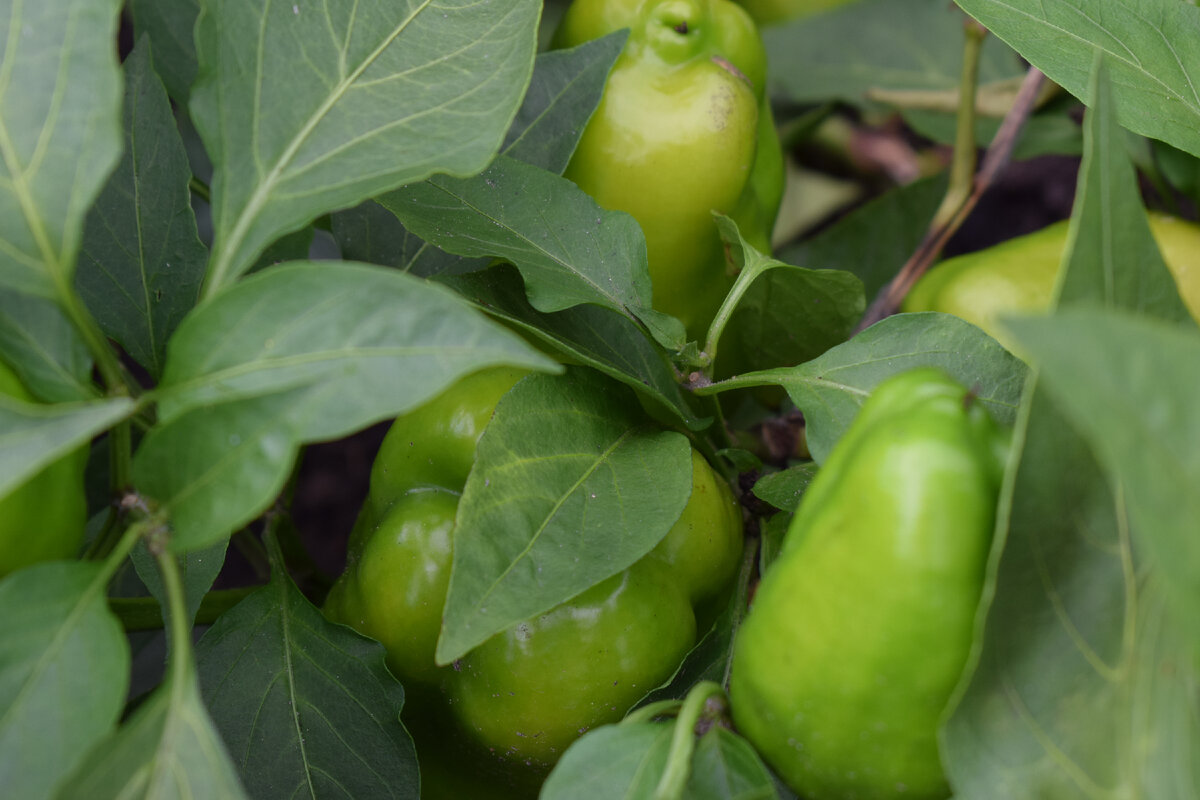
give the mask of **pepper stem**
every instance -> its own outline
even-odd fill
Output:
[[[695,746],[695,728],[710,699],[715,696],[724,696],[724,691],[720,685],[711,681],[702,681],[692,688],[683,703],[676,721],[666,767],[655,790],[654,800],[681,800],[690,774],[691,762]]]

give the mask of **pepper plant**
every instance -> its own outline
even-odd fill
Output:
[[[868,653],[911,682],[925,674],[922,647],[803,609],[771,579],[771,605],[752,605],[760,575],[806,570],[803,520],[874,508],[860,524],[885,526],[872,479],[838,484],[839,445],[874,388],[903,373],[930,375],[973,415],[1006,431],[994,506],[970,512],[992,524],[957,619],[955,665],[936,669],[945,707],[898,718],[828,710],[846,724],[918,725],[930,797],[1192,798],[1200,795],[1200,633],[1200,334],[1163,259],[1145,210],[1196,221],[1200,186],[1200,8],[1182,0],[860,0],[802,12],[761,11],[763,44],[725,55],[706,26],[732,12],[716,0],[623,0],[547,49],[565,6],[555,1],[0,0],[0,562],[0,790],[7,798],[478,797],[793,798],[800,772],[786,740],[755,747],[752,718],[799,712],[784,701],[740,711],[729,681],[786,683],[792,654],[758,647],[734,666],[735,643],[747,613],[756,637],[834,642],[806,675],[851,676],[846,695],[878,688],[861,664],[835,664]],[[398,417],[418,433],[462,381],[509,374],[488,420],[446,448],[404,438],[429,466],[465,467],[436,513],[455,541],[444,604],[423,615],[437,675],[461,675],[459,702],[485,707],[481,741],[435,714],[417,720],[422,680],[329,589],[345,563],[316,560],[297,531],[298,472],[314,448]],[[617,635],[670,662],[648,685],[609,693],[562,677],[565,665],[606,665],[574,635],[541,657],[522,691],[560,684],[611,705],[542,751],[511,718],[569,704],[508,702],[478,664],[526,641],[561,608],[580,608],[669,549],[703,484],[723,516],[737,497],[745,547],[722,557],[716,597],[679,596],[681,624],[663,624],[654,608],[625,615]],[[1056,285],[1039,315],[1000,315],[989,334],[943,309],[896,314],[905,295],[960,229],[1001,226],[977,210],[1013,163],[1050,154],[1079,160]],[[702,36],[695,72],[719,78],[707,115],[653,138],[669,149],[615,187],[654,204],[658,223],[610,198],[600,122],[624,122],[608,78],[666,82],[661,97],[687,95],[664,57],[639,72],[640,14],[656,14],[655,45],[677,55]],[[825,560],[804,601],[857,612],[864,581],[913,579],[903,568],[877,573],[852,550]],[[668,203],[690,204],[735,161],[740,170],[673,244]],[[737,159],[688,146],[696,125],[725,122],[747,133]],[[351,547],[351,570],[385,515],[374,482]],[[897,760],[844,747],[817,770],[847,772]],[[862,145],[901,127],[879,169],[863,166]],[[349,529],[319,532],[345,554]],[[796,166],[818,151],[824,179]],[[772,238],[767,235],[785,173],[787,186]],[[692,266],[719,285],[690,286]],[[643,140],[624,131],[621,156]],[[656,180],[694,180],[673,193]]]

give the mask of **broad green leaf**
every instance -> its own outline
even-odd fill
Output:
[[[184,588],[187,618],[190,624],[195,621],[196,614],[205,595],[212,587],[225,562],[226,552],[229,543],[226,538],[205,549],[187,553],[176,560]],[[139,578],[150,593],[157,600],[163,612],[164,629],[169,627],[169,620],[166,616],[169,602],[157,562],[143,540],[132,551],[130,556]]]
[[[24,293],[55,297],[70,280],[81,241],[84,216],[120,154],[120,78],[114,42],[121,3],[117,0],[5,0],[0,6],[0,227],[0,288],[17,289]]]
[[[585,305],[550,314],[541,314],[529,304],[519,274],[509,265],[498,265],[490,269],[443,281],[490,315],[539,339],[566,359],[588,365],[634,389],[658,418],[675,419],[695,431],[706,427],[710,419],[698,417],[680,385],[670,363],[644,332],[626,318],[601,307]]]
[[[785,248],[776,255],[781,261],[812,269],[850,271],[862,279],[865,297],[870,300],[891,280],[918,246],[945,193],[947,182],[944,174],[894,189],[850,213],[826,230],[807,240]]]
[[[540,54],[536,60],[532,79],[524,100],[506,136],[502,152],[511,157],[558,174],[564,171],[586,126],[602,96],[610,70],[621,52],[628,33],[625,29],[567,50],[556,50]]]
[[[761,253],[745,242],[733,221],[725,217],[717,217],[717,225],[727,245],[732,263],[740,270],[775,265],[750,284],[730,319],[718,347],[717,374],[794,365],[816,357],[850,337],[865,308],[862,282],[852,273],[839,270],[818,270],[789,265]]]
[[[246,800],[247,796],[200,697],[194,671],[189,663],[186,668],[175,667],[166,681],[145,700],[115,734],[91,750],[57,795],[57,800],[94,800],[98,798],[113,798],[155,800]]]
[[[1101,51],[1110,65],[1116,113],[1121,124],[1138,133],[1165,141],[1195,155],[1200,155],[1200,8],[1179,0],[1131,0],[1115,3],[1105,0],[957,0],[959,5],[1058,84],[1090,106],[1096,105],[1088,80],[1094,52]]]
[[[377,199],[398,217],[409,230],[446,251],[460,255],[498,257],[513,263],[522,273],[531,306],[546,314],[586,303],[607,307],[646,326],[663,345],[675,350],[683,345],[683,323],[651,309],[651,287],[644,236],[636,221],[626,213],[605,210],[570,181],[546,171],[501,155],[481,174],[467,179],[439,178],[405,187]]]
[[[713,394],[731,389],[768,385],[781,385],[805,416],[808,447],[817,463],[823,462],[832,446],[848,426],[872,388],[889,376],[920,366],[936,366],[972,390],[997,421],[1009,425],[1015,417],[1025,371],[1022,362],[973,325],[947,314],[925,312],[895,315],[880,322],[814,360],[798,366],[749,373],[696,390],[698,394]]]
[[[328,211],[352,206],[381,192],[442,172],[470,176],[484,168],[495,154],[524,93],[532,69],[539,4],[530,0],[494,0],[484,3],[455,0],[437,5],[403,0],[370,0],[349,4],[272,3],[267,0],[203,0],[196,32],[199,72],[190,100],[192,116],[215,166],[213,182],[214,255],[205,290],[207,297],[236,279],[271,241]]]
[[[159,397],[159,418],[165,422],[198,405],[266,395],[300,386],[329,384],[328,406],[315,411],[305,438],[318,439],[339,436],[422,403],[457,377],[493,363],[553,369],[553,364],[512,333],[489,321],[448,290],[392,270],[347,262],[333,267],[316,262],[292,262],[252,276],[187,318],[173,339]]]
[[[754,749],[747,741],[720,725],[713,727],[698,740],[692,761],[692,768],[685,793],[690,800],[776,800],[777,796],[771,775]]]
[[[652,800],[655,789],[666,767],[673,730],[673,725],[660,723],[605,725],[588,733],[569,747],[545,782],[539,795],[539,800]]]
[[[1167,602],[1166,569],[1142,541],[1141,520],[1131,518],[1133,494],[1114,481],[1045,388],[1070,377],[1033,372],[1026,387],[998,509],[997,534],[983,600],[987,615],[960,699],[942,734],[942,750],[951,781],[959,796],[1193,798],[1200,789],[1200,722],[1194,712],[1200,669],[1193,614],[1179,616],[1179,605]],[[1097,103],[1085,118],[1085,147],[1059,300],[1060,306],[1098,304],[1180,319],[1181,304],[1149,236],[1107,85],[1097,68],[1093,91]],[[1114,366],[1102,340],[1077,349],[1071,357],[1113,369],[1118,382],[1138,379]],[[1170,414],[1172,391],[1166,393],[1130,413],[1153,419]]]
[[[148,37],[153,46],[154,70],[160,77],[169,95],[178,103],[186,105],[197,70],[197,59],[193,33],[200,10],[200,0],[130,0],[129,7],[138,38]]]
[[[815,102],[836,99],[859,105],[867,103],[869,90],[928,90],[955,89],[959,86],[963,45],[963,15],[941,0],[860,0],[823,14],[769,27],[762,32],[770,66],[769,82],[773,91],[797,102]],[[979,82],[986,83],[1022,74],[1021,62],[1000,41],[985,41],[979,68]]]
[[[309,258],[315,235],[315,228],[308,226],[283,236],[272,243],[263,251],[253,265],[246,272],[253,273],[284,262],[305,260]]]
[[[418,798],[417,758],[411,738],[398,719],[405,695],[399,683],[386,671],[382,646],[328,621],[301,594],[286,574],[276,572],[271,582],[222,616],[197,644],[196,657],[205,702],[251,797],[287,797]]]
[[[332,217],[332,233],[341,250],[343,258],[393,267],[424,277],[441,277],[467,273],[486,268],[491,260],[486,258],[468,258],[448,253],[407,230],[395,215],[374,201],[368,201],[354,208],[334,213]]]
[[[9,612],[0,617],[0,783],[7,797],[38,800],[51,797],[54,787],[74,768],[89,747],[106,735],[115,725],[124,706],[129,677],[130,654],[120,622],[109,612],[106,601],[107,579],[98,563],[59,562],[37,565],[19,571],[0,581],[0,601]]]
[[[188,187],[191,174],[166,93],[151,64],[148,40],[144,37],[125,60],[125,154],[86,218],[82,251],[76,274],[76,287],[101,328],[156,378],[161,376],[167,340],[184,315],[195,305],[209,254],[198,238]]]
[[[12,290],[0,289],[0,352],[6,365],[13,369],[33,395],[46,402],[63,402],[95,398],[98,392],[91,381],[92,361],[76,329],[54,301],[22,294]]]
[[[661,540],[680,515],[691,492],[690,444],[683,435],[649,426],[627,389],[585,369],[572,369],[560,377],[534,375],[522,380],[501,400],[478,445],[476,461],[465,486],[457,517],[453,564],[436,659],[447,664],[509,626],[546,611],[633,564]]]
[[[50,405],[26,403],[0,394],[0,498],[47,464],[89,442],[93,437],[133,414],[136,406],[129,398],[112,398],[87,402]]]
[[[779,509],[790,512],[795,512],[808,486],[816,475],[816,464],[807,463],[778,472],[765,475],[754,484],[752,491],[755,496]]]
[[[1073,310],[1049,318],[1014,321],[1009,325],[1024,349],[1039,368],[1040,382],[1124,490],[1136,540],[1145,546],[1173,588],[1182,593],[1188,615],[1200,616],[1200,540],[1196,536],[1200,508],[1200,414],[1195,395],[1200,385],[1200,332],[1123,313]]]

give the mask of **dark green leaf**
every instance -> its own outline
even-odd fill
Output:
[[[197,70],[196,52],[193,33],[200,10],[200,0],[130,0],[129,6],[132,13],[135,30],[139,37],[147,36],[153,45],[154,69],[161,78],[170,96],[179,104],[186,104]]]
[[[41,2],[10,2],[0,12],[6,33],[0,51],[5,90],[0,94],[0,129],[3,135],[3,157],[0,161],[0,286],[48,297],[58,296],[58,286],[69,284],[79,249],[85,214],[120,155],[120,77],[114,44],[121,0],[45,0]]]
[[[98,393],[91,381],[92,361],[75,328],[54,301],[0,289],[0,351],[6,364],[16,372],[22,383],[39,399],[49,402],[63,402],[93,398]]]
[[[198,237],[188,189],[191,174],[166,93],[151,66],[148,42],[144,37],[125,60],[125,154],[87,217],[81,256],[76,274],[76,287],[101,328],[156,378],[161,375],[167,340],[182,318],[196,303],[208,255]]]
[[[225,561],[226,551],[229,543],[227,539],[202,550],[191,552],[179,557],[177,561],[184,587],[187,616],[190,625],[195,619],[196,613],[205,595],[212,587]],[[164,615],[164,628],[168,626],[167,612],[168,601],[157,563],[143,541],[137,545],[131,553],[131,558],[139,577],[152,596],[157,599]]]
[[[767,28],[763,32],[770,68],[769,80],[773,90],[799,103],[838,99],[857,104],[865,104],[869,90],[957,89],[960,80],[963,43],[963,15],[940,0],[860,0],[822,14]],[[1021,74],[1020,60],[1003,44],[994,40],[985,42],[979,69],[979,81],[986,83]]]
[[[213,183],[214,255],[205,292],[217,291],[243,273],[269,243],[330,210],[352,206],[378,193],[442,172],[465,176],[481,170],[495,154],[524,93],[532,69],[539,5],[525,0],[453,1],[435,6],[375,0],[346,4],[271,3],[266,0],[204,0],[196,32],[200,72],[191,96],[191,113],[215,166]]]
[[[1033,114],[1026,122],[1017,141],[1012,154],[1013,160],[1021,160],[1049,154],[1079,156],[1082,150],[1082,135],[1078,123],[1066,113]],[[904,115],[905,121],[923,136],[947,144],[952,144],[956,137],[957,119],[955,114],[916,110],[905,110]],[[1000,118],[979,116],[975,122],[976,142],[981,147],[986,147],[994,138],[1002,122]]]
[[[756,482],[752,490],[755,496],[784,511],[794,512],[798,506],[804,493],[815,476],[818,467],[812,463],[807,463],[783,471],[765,475]]]
[[[369,201],[354,208],[332,214],[332,231],[344,258],[393,267],[425,277],[462,274],[485,268],[491,261],[487,258],[466,258],[448,253],[409,232],[395,215],[374,201]]]
[[[265,799],[283,797],[418,798],[417,758],[411,738],[398,720],[405,693],[385,668],[383,647],[327,620],[304,598],[286,574],[276,573],[270,585],[256,592],[219,619],[196,646],[196,659],[206,704],[251,796]]]
[[[436,657],[439,663],[449,663],[501,630],[558,605],[637,561],[660,541],[681,514],[691,490],[690,444],[682,434],[649,427],[627,389],[585,369],[572,369],[560,377],[533,375],[521,381],[501,400],[477,447],[477,459],[466,484],[457,517],[453,565]]]
[[[650,309],[651,288],[644,237],[636,221],[625,213],[605,210],[571,182],[552,173],[500,155],[482,174],[467,179],[439,178],[406,187],[378,198],[380,203],[397,215],[409,230],[449,252],[467,256],[500,257],[513,263],[522,273],[531,306],[546,314],[586,303],[596,304],[641,322],[667,347],[674,350],[683,345],[683,327],[677,320]]]
[[[314,227],[308,226],[283,236],[272,243],[263,251],[255,262],[246,272],[251,273],[285,262],[304,260],[308,258],[314,237]]]
[[[1200,156],[1200,7],[1176,0],[1136,0],[1118,3],[1100,0],[957,0],[960,6],[1057,83],[1090,106],[1096,105],[1088,83],[1093,54],[1100,50],[1110,63],[1116,113],[1121,124],[1134,131],[1166,142]]]
[[[124,705],[130,664],[129,649],[119,622],[106,607],[106,580],[99,564],[62,562],[38,565],[21,570],[0,581],[0,601],[10,612],[0,617],[0,783],[7,797],[35,800],[51,797],[55,785],[70,773],[88,748],[112,730]]]

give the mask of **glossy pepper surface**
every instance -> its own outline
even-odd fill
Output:
[[[437,667],[434,658],[452,560],[456,506],[474,460],[475,446],[501,396],[523,375],[516,370],[494,369],[468,376],[437,398],[392,424],[373,467],[370,493],[350,542],[347,567],[325,602],[326,615],[384,643],[390,667],[412,695],[436,713],[453,715],[459,729],[496,756],[545,769],[586,729],[619,719],[632,704],[671,675],[697,637],[694,606],[718,594],[732,578],[742,546],[741,514],[728,487],[695,450],[692,455],[693,492],[681,516],[654,550],[629,568],[551,610],[496,635],[448,667]]]
[[[556,47],[570,47],[629,27],[628,40],[609,77],[604,96],[587,127],[565,174],[606,208],[628,212],[639,222],[646,239],[655,308],[683,319],[691,338],[700,339],[733,281],[711,212],[715,210],[732,217],[747,240],[766,253],[783,190],[783,159],[764,90],[767,61],[756,26],[743,9],[727,0],[575,0],[565,15],[554,41]]]
[[[0,499],[0,577],[18,569],[42,561],[75,557],[82,543],[86,519],[86,502],[84,486],[84,472],[88,450],[84,447],[65,456],[47,466]],[[0,394],[26,402],[37,402],[8,366],[0,361]]]
[[[736,725],[787,783],[804,798],[941,798],[948,795],[936,743],[938,722],[967,659],[987,559],[1006,443],[1004,435],[964,388],[934,369],[921,369],[896,375],[877,386],[810,485],[786,534],[781,552],[765,573],[736,641],[731,680],[731,702]]]
[[[1006,346],[1012,345],[997,320],[1005,314],[1042,312],[1049,308],[1067,242],[1068,222],[1064,221],[1027,235],[1017,237],[987,249],[949,259],[933,268],[915,284],[902,305],[902,311],[939,311],[956,315],[976,325]],[[1200,226],[1185,220],[1159,213],[1150,213],[1147,221],[1184,302],[1193,317],[1200,323]]]

